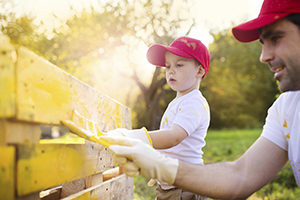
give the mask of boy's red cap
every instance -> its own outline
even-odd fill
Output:
[[[152,45],[148,50],[147,54],[147,58],[150,63],[154,65],[165,67],[165,55],[166,51],[168,51],[178,56],[188,58],[195,59],[202,65],[205,70],[205,75],[204,73],[203,78],[209,70],[210,59],[210,55],[208,50],[205,45],[204,46],[200,40],[199,40],[187,37],[181,37],[171,42],[170,46],[166,46],[158,44]]]
[[[263,27],[275,22],[293,13],[300,13],[300,0],[264,0],[261,10],[258,17],[257,18],[242,24],[233,28],[232,32],[236,39],[241,42],[250,42],[255,40],[259,38],[259,34],[258,30]]]

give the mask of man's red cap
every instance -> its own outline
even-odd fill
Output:
[[[205,75],[204,73],[203,78],[209,70],[210,59],[210,55],[208,50],[204,44],[199,40],[188,37],[180,37],[172,42],[169,46],[162,45],[158,44],[152,45],[148,50],[147,54],[147,58],[150,63],[154,65],[165,67],[165,53],[168,51],[172,53],[181,57],[195,59],[202,65],[205,70]]]
[[[242,24],[233,28],[232,31],[233,34],[236,39],[241,42],[250,42],[255,40],[259,38],[259,32],[258,30],[263,27],[275,22],[293,13],[300,13],[300,0],[264,0],[261,10],[258,17],[257,18]]]

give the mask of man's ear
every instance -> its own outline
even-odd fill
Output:
[[[198,78],[202,78],[205,73],[205,69],[201,66],[203,65],[199,65],[199,67],[197,75]]]

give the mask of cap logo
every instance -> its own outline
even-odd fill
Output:
[[[196,48],[196,43],[192,42],[188,42],[188,40],[184,39],[180,39],[180,41],[185,43],[188,47],[192,47],[194,51]]]

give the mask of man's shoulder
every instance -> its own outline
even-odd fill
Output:
[[[295,90],[297,91],[288,91],[281,94],[280,95],[276,101],[280,101],[282,102],[289,103],[286,101],[296,100],[300,100],[300,90]]]
[[[285,92],[281,94],[280,95],[276,100],[273,105],[272,107],[276,107],[277,110],[282,110],[282,111],[286,110],[295,109],[295,108],[300,106],[300,90],[296,90],[298,91],[291,91]]]

